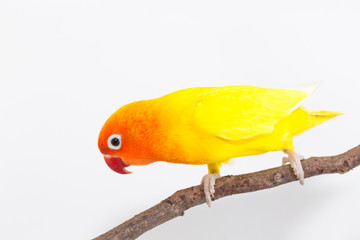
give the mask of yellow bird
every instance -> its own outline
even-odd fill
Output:
[[[319,84],[308,84],[290,89],[274,89],[248,86],[205,87],[191,88],[177,91],[155,99],[140,101],[128,104],[120,108],[106,121],[99,135],[98,145],[109,167],[115,171],[122,174],[131,173],[124,168],[130,165],[144,165],[158,161],[187,164],[208,164],[208,173],[203,178],[204,190],[207,203],[210,207],[211,197],[215,192],[214,187],[215,181],[220,175],[219,169],[221,165],[236,157],[260,154],[271,151],[281,150],[289,156],[283,158],[283,164],[289,162],[301,184],[305,181],[301,164],[302,156],[294,151],[293,137],[321,123],[343,113],[332,111],[319,111],[311,110],[301,106],[305,99],[311,95]]]

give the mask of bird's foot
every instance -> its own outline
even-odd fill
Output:
[[[294,172],[294,173],[299,180],[301,185],[305,184],[304,183],[304,172],[301,164],[301,160],[305,159],[304,158],[303,156],[291,150],[286,149],[286,150],[283,151],[289,156],[287,157],[283,157],[282,161],[282,165],[285,165],[288,161]]]
[[[204,187],[204,191],[207,205],[210,207],[211,205],[211,197],[214,197],[215,191],[215,187],[214,189],[215,184],[215,180],[220,177],[220,174],[216,173],[212,174],[206,174],[202,179],[201,185],[202,183]]]

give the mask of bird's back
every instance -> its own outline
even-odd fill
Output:
[[[193,88],[181,90],[156,99],[157,104],[163,108],[164,118],[168,119],[167,143],[168,147],[175,146],[165,157],[164,161],[194,164],[203,164],[211,162],[226,161],[233,157],[263,153],[268,151],[281,150],[283,138],[281,134],[295,135],[318,124],[314,117],[310,118],[301,115],[307,122],[303,124],[299,124],[300,119],[295,119],[291,116],[294,112],[308,95],[308,92],[300,90],[278,89],[272,89],[249,86],[231,86],[227,87],[213,87]],[[292,125],[291,133],[286,133],[287,127],[277,130],[277,126],[285,126]],[[328,120],[323,114],[322,121]]]

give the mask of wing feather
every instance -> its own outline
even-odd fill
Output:
[[[263,134],[272,132],[277,122],[291,114],[295,107],[307,97],[308,93],[302,90],[280,89],[271,89],[249,86],[233,86],[231,87],[207,88],[203,88],[201,93],[198,96],[198,103],[195,110],[193,118],[193,124],[198,129],[214,136],[229,140],[236,141],[247,139]]]

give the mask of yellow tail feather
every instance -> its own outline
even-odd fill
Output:
[[[296,110],[290,116],[301,120],[301,122],[299,121],[295,121],[297,122],[296,127],[293,128],[294,132],[294,135],[297,135],[301,133],[306,130],[316,126],[326,121],[339,115],[342,115],[343,113],[335,111],[318,110],[314,110],[308,109],[304,107],[300,107]]]

